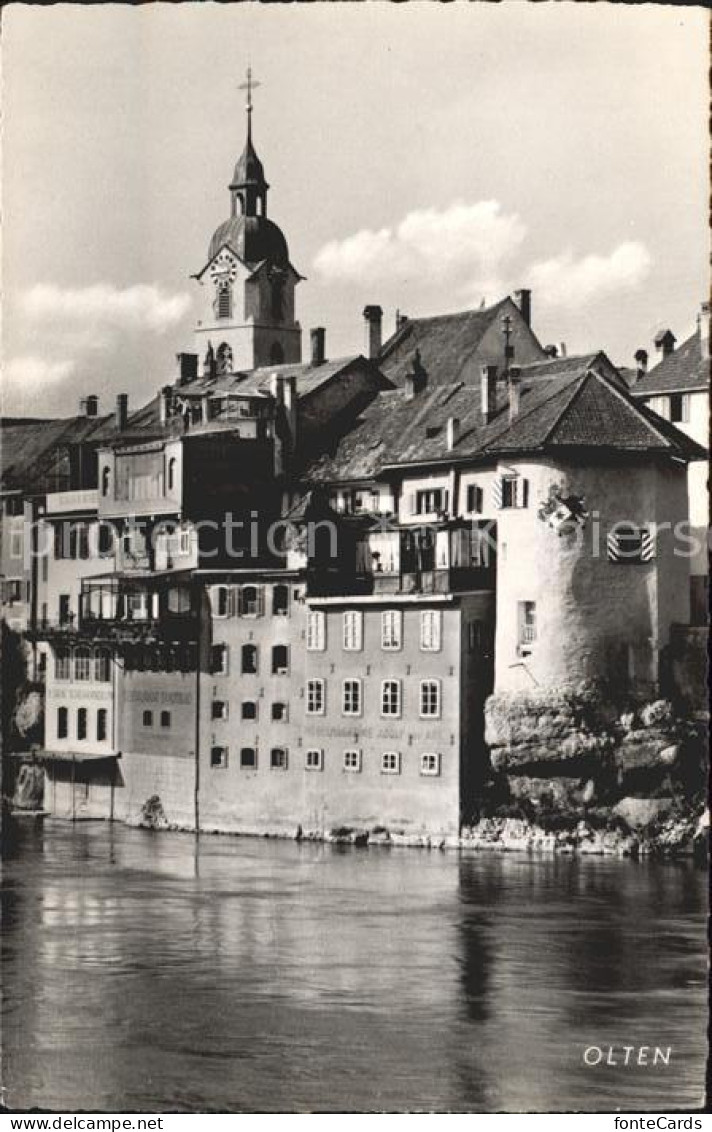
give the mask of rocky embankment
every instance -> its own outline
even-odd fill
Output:
[[[598,687],[584,684],[559,689],[490,697],[486,710],[486,740],[490,750],[491,772],[480,810],[462,841],[479,847],[524,848],[624,855],[696,855],[706,853],[709,818],[707,812],[708,745],[706,719],[681,716],[665,699],[621,709]]]

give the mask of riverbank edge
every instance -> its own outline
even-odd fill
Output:
[[[554,831],[524,819],[510,818],[484,818],[458,835],[435,832],[405,832],[378,827],[373,830],[345,827],[330,830],[304,829],[301,825],[291,832],[281,828],[247,828],[201,827],[199,835],[286,840],[368,848],[407,848],[447,851],[482,850],[512,853],[578,855],[612,857],[707,860],[709,853],[709,812],[705,811],[698,816],[670,820],[654,831],[643,832],[620,828],[616,830],[597,829],[581,820],[573,829]],[[158,832],[197,833],[191,826],[165,822],[149,823],[139,821],[124,824]]]

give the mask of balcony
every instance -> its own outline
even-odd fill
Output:
[[[122,577],[85,581],[82,588],[77,632],[85,638],[116,643],[146,643],[157,642],[186,643],[197,640],[199,625],[199,610],[198,597],[187,578],[174,574],[141,580]]]

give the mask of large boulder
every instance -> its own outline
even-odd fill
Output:
[[[534,741],[493,748],[490,755],[492,767],[498,772],[540,775],[560,774],[578,777],[587,776],[608,762],[613,740],[607,735],[598,736],[579,731],[571,731],[545,743]]]
[[[613,808],[613,814],[622,819],[630,829],[637,830],[645,829],[654,823],[660,821],[662,817],[671,813],[675,806],[674,798],[648,798],[624,797]]]

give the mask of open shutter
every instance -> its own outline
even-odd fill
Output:
[[[519,506],[527,509],[529,501],[529,482],[527,478],[520,477],[518,481],[519,489]]]
[[[265,590],[265,586],[257,586],[256,591],[257,598],[256,605],[256,611],[258,616],[264,616]]]
[[[654,529],[644,527],[641,531],[641,561],[645,562],[654,560],[655,556],[656,546],[655,534]]]
[[[503,489],[503,477],[497,475],[493,482],[492,491],[493,505],[495,509],[502,509]]]

